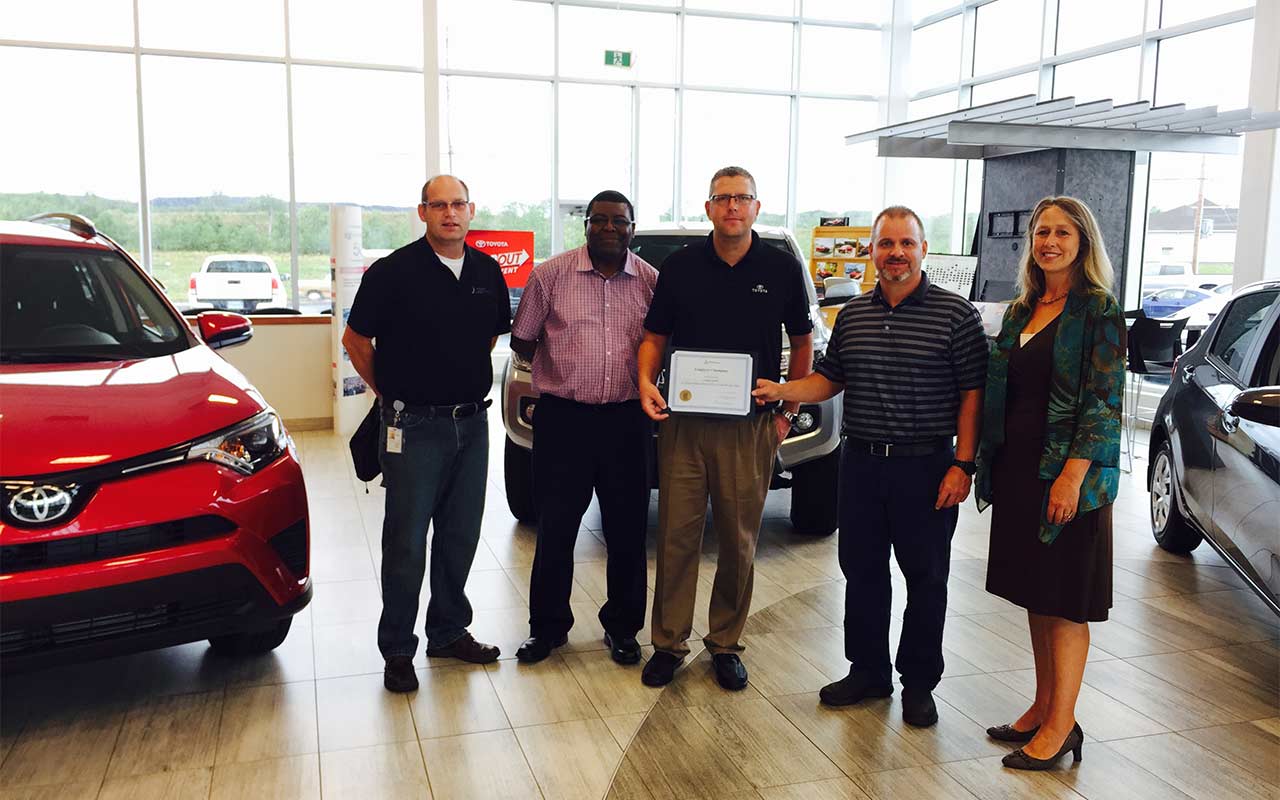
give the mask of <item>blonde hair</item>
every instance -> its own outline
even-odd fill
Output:
[[[1026,240],[1017,280],[1018,295],[1013,302],[1013,306],[1030,311],[1045,291],[1045,279],[1043,271],[1035,262],[1033,254],[1035,230],[1044,211],[1052,206],[1065,213],[1077,231],[1080,242],[1076,260],[1072,267],[1073,289],[1080,288],[1090,294],[1109,294],[1113,280],[1113,268],[1106,251],[1102,235],[1095,216],[1086,204],[1075,198],[1067,196],[1050,196],[1041,200],[1032,212],[1031,221],[1026,233]]]

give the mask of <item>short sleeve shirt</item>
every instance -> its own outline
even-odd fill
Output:
[[[376,261],[364,274],[346,322],[356,333],[375,340],[374,373],[378,389],[386,401],[401,400],[410,405],[449,405],[481,401],[491,388],[493,378],[490,351],[491,339],[510,331],[510,308],[507,287],[495,259],[466,246],[461,276],[456,278],[423,237]]]
[[[532,364],[532,386],[537,392],[588,404],[618,403],[638,398],[636,353],[643,335],[642,326],[659,275],[656,270],[636,254],[628,252],[624,268],[607,279],[595,269],[585,246],[560,254],[534,268],[520,300],[513,327],[513,336],[538,343]]]
[[[775,381],[780,379],[783,326],[790,336],[806,335],[813,330],[805,284],[806,274],[794,256],[764,243],[753,230],[750,250],[737,264],[730,266],[716,254],[710,233],[701,244],[693,244],[670,256],[663,265],[644,327],[651,332],[669,337],[668,349],[711,350],[751,353],[759,377]]]
[[[981,389],[985,384],[988,347],[977,309],[962,296],[930,284],[926,274],[917,289],[895,307],[890,307],[877,285],[871,293],[853,297],[838,314],[831,340],[815,371],[844,388],[844,432],[848,437],[900,444],[955,436],[961,391]]]

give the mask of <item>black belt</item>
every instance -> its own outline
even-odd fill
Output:
[[[851,448],[854,452],[883,457],[906,457],[930,455],[950,448],[952,441],[949,437],[923,441],[900,443],[879,442],[848,437],[845,440],[845,446]]]
[[[492,400],[487,399],[483,401],[451,405],[405,405],[400,411],[429,419],[441,417],[460,419],[472,416],[491,406]],[[384,409],[394,413],[394,404],[384,405]]]

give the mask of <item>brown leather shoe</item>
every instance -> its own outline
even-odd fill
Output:
[[[434,648],[429,646],[426,650],[426,656],[436,658],[456,658],[470,663],[483,664],[494,662],[499,658],[500,652],[498,647],[477,642],[469,632],[464,632],[462,636],[445,646]]]

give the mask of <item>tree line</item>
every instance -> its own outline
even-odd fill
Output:
[[[291,250],[288,202],[272,197],[234,197],[214,194],[206,197],[153,199],[151,209],[152,249],[158,251],[248,252],[287,252]],[[21,219],[46,211],[70,211],[91,218],[98,228],[131,252],[140,252],[136,202],[95,196],[46,193],[0,194],[0,219]],[[551,211],[549,202],[539,204],[509,203],[498,210],[478,208],[472,229],[527,230],[535,234],[536,259],[548,258],[551,254]],[[364,249],[393,249],[411,240],[414,208],[372,207],[362,210]],[[298,207],[299,253],[320,255],[329,251],[329,204],[300,203]],[[812,230],[822,216],[849,216],[851,225],[870,225],[873,211],[812,210],[798,213],[795,233],[806,253]],[[950,215],[925,218],[926,230],[933,251],[950,252]],[[581,224],[567,224],[563,237],[566,248],[580,245],[584,239]],[[784,214],[761,214],[757,222],[762,225],[785,226]],[[659,220],[670,223],[672,216],[668,211]]]

